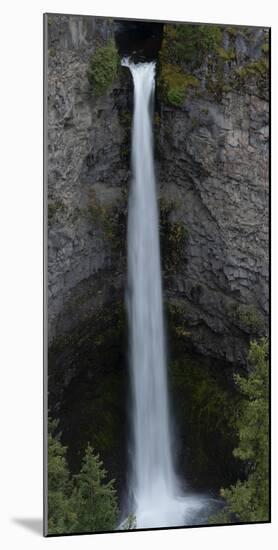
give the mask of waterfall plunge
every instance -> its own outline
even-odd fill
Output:
[[[129,201],[128,226],[128,272],[129,294],[130,358],[133,398],[133,468],[131,486],[137,528],[162,527],[184,525],[192,521],[192,516],[203,504],[199,498],[181,495],[173,465],[170,433],[165,344],[163,316],[158,217],[153,152],[151,117],[155,84],[155,62],[135,64],[124,58],[122,64],[130,68],[134,83],[134,103],[132,145],[132,159],[133,179]]]

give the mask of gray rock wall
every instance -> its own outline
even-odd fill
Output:
[[[168,302],[179,308],[196,347],[200,352],[233,362],[245,363],[248,340],[266,333],[268,322],[268,196],[269,187],[268,160],[269,155],[268,128],[269,107],[268,102],[268,79],[247,74],[240,85],[235,79],[236,69],[242,63],[257,60],[262,54],[262,46],[267,34],[264,30],[251,29],[247,41],[241,33],[234,41],[235,59],[224,64],[221,86],[229,83],[229,91],[223,91],[220,98],[207,92],[206,86],[207,66],[203,66],[196,71],[201,87],[189,93],[180,107],[170,107],[161,102],[160,121],[156,134],[158,154],[157,168],[162,202],[170,205],[170,218],[172,222],[186,228],[188,237],[180,254],[176,273],[164,273],[165,289]]]
[[[49,342],[75,328],[117,293],[124,293],[125,238],[122,232],[126,210],[128,177],[127,146],[127,131],[120,115],[128,111],[130,80],[121,78],[121,70],[117,80],[105,96],[96,99],[90,89],[87,76],[89,58],[96,48],[105,45],[113,35],[113,22],[107,19],[50,15],[48,21],[49,40],[48,45],[48,238],[48,286],[49,290],[48,313]]]
[[[155,123],[155,151],[160,199],[167,209],[167,229],[186,230],[186,238],[180,243],[167,268],[163,268],[166,307],[178,309],[187,328],[188,340],[199,352],[239,364],[245,361],[249,338],[266,333],[268,318],[268,108],[267,85],[250,78],[241,86],[232,86],[220,96],[206,93],[206,64],[196,71],[201,83],[200,90],[190,91],[181,107],[170,106],[158,99],[159,120]],[[132,106],[132,83],[127,69],[122,69],[110,90],[100,98],[93,97],[88,84],[87,72],[90,55],[114,35],[113,20],[50,15],[49,19],[48,68],[48,141],[49,250],[48,254],[49,300],[49,342],[69,333],[104,305],[119,299],[123,301],[126,278],[126,223],[129,176],[130,130]],[[236,64],[249,59],[258,59],[265,33],[254,29],[252,40],[247,43],[241,34],[233,38],[237,59],[224,65],[224,81],[230,81]],[[175,236],[169,240],[175,250]],[[165,237],[162,226],[162,242]]]

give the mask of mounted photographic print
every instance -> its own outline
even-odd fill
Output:
[[[269,28],[137,20],[74,15],[48,14],[44,16],[45,271],[44,504],[44,532],[47,536],[149,529],[270,522],[268,314],[269,288]]]

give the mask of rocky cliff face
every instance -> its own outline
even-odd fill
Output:
[[[194,66],[190,57],[183,67],[186,73],[190,70],[199,85],[189,89],[185,98],[178,106],[169,104],[161,94],[158,98],[155,131],[157,167],[161,198],[162,248],[164,252],[164,283],[168,307],[178,309],[188,329],[188,336],[199,351],[237,363],[244,362],[248,337],[264,332],[267,324],[268,269],[268,119],[267,75],[259,67],[267,41],[267,31],[260,29],[230,29],[223,34],[221,48],[213,57],[204,53],[201,65]],[[48,71],[49,171],[49,341],[75,329],[78,323],[89,318],[95,310],[112,300],[122,299],[125,282],[125,238],[129,167],[130,131],[132,87],[128,71],[121,68],[118,78],[104,95],[96,99],[90,89],[87,76],[89,60],[94,51],[114,38],[114,23],[109,19],[61,16],[49,16]],[[163,72],[163,57],[158,71]]]
[[[190,33],[189,45],[195,44],[194,48],[183,49],[178,42],[179,35],[175,25],[165,25],[157,73],[157,94],[154,120],[155,154],[159,194],[163,280],[169,342],[169,355],[174,397],[179,403],[186,394],[187,406],[186,418],[192,415],[192,445],[196,443],[196,433],[209,434],[208,445],[213,441],[207,457],[207,475],[211,479],[214,460],[213,452],[222,453],[223,472],[232,470],[230,457],[234,444],[231,422],[234,400],[230,380],[234,367],[245,366],[249,339],[266,333],[268,318],[268,91],[267,51],[268,32],[261,29],[229,28],[219,34],[202,29],[201,44],[208,45],[199,58],[198,35]],[[51,414],[60,418],[64,442],[70,449],[70,467],[75,470],[88,440],[100,452],[109,471],[120,481],[125,477],[126,419],[126,354],[127,346],[124,296],[126,283],[126,237],[127,203],[130,169],[132,82],[128,69],[118,66],[117,75],[102,95],[98,95],[87,77],[92,55],[114,42],[115,30],[113,20],[99,18],[49,15],[48,20],[47,80],[48,84],[48,270],[49,393]],[[198,450],[188,449],[189,432],[182,405],[180,425],[195,472]],[[227,399],[224,407],[227,411],[220,434],[213,428],[221,415],[218,386]],[[202,419],[207,417],[208,398],[213,403],[209,420],[211,432]],[[199,483],[206,466],[200,460]],[[200,437],[200,457],[204,438]],[[195,415],[196,407],[204,412]]]
[[[113,49],[114,23],[110,19],[49,15],[48,21],[47,79],[48,91],[48,334],[49,342],[48,371],[49,407],[51,415],[59,418],[64,442],[69,448],[69,461],[72,472],[78,469],[88,440],[100,452],[109,471],[118,481],[125,478],[125,443],[126,403],[122,396],[125,386],[125,357],[123,339],[125,330],[123,312],[126,265],[126,248],[125,241],[129,171],[130,128],[132,91],[131,78],[118,67],[117,77],[102,96],[98,96],[88,81],[88,71],[92,57],[108,45]]]
[[[48,221],[49,225],[48,238],[49,247],[48,258],[49,306],[49,343],[73,330],[106,302],[119,298],[119,293],[123,291],[123,284],[125,257],[125,235],[124,222],[126,215],[127,191],[129,172],[127,135],[125,113],[130,110],[130,83],[128,79],[121,79],[121,74],[104,96],[96,98],[90,88],[87,76],[90,57],[113,37],[113,22],[107,19],[85,17],[55,16],[48,16]]]
[[[167,211],[168,231],[174,226],[177,238],[172,238],[172,247],[176,245],[179,258],[175,258],[175,264],[163,269],[167,303],[179,310],[188,331],[188,338],[201,353],[221,358],[233,363],[245,363],[248,338],[265,333],[268,319],[268,77],[265,64],[269,32],[259,29],[231,29],[223,33],[222,44],[213,55],[205,54],[201,65],[194,66],[190,58],[184,65],[185,73],[191,71],[199,84],[187,90],[187,94],[178,106],[170,105],[162,94],[156,134],[157,148],[157,168],[160,184],[161,206]],[[186,233],[186,238],[181,240],[177,229]],[[159,70],[163,73],[164,57]]]

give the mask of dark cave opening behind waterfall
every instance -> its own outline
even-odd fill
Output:
[[[115,20],[115,38],[119,54],[121,58],[128,57],[134,62],[151,61],[157,60],[163,37],[163,23],[141,22],[122,20]]]

